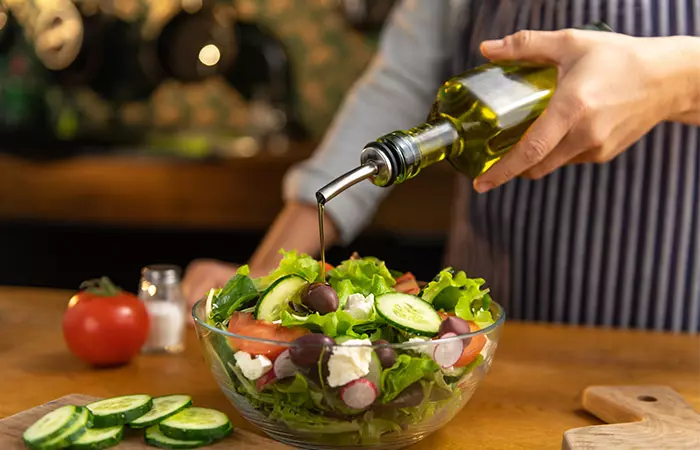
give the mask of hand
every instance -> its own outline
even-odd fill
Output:
[[[679,36],[663,38],[638,38],[616,33],[567,29],[553,32],[521,31],[502,40],[482,42],[482,54],[493,61],[525,61],[538,64],[554,65],[558,67],[558,84],[545,112],[535,121],[521,141],[496,164],[475,180],[475,189],[480,192],[488,191],[520,175],[536,179],[543,177],[565,164],[586,163],[603,163],[611,160],[633,144],[660,122],[671,119],[687,107],[688,93],[694,89],[687,63],[682,61],[687,56],[688,38]]]
[[[182,282],[182,291],[189,306],[191,307],[206,295],[210,289],[223,287],[229,279],[235,275],[239,265],[227,263],[221,261],[210,259],[198,259],[191,262],[187,267],[184,274]]]

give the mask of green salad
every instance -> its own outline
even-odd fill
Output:
[[[228,331],[240,337],[226,337],[222,334],[212,334],[209,340],[215,361],[230,382],[232,396],[238,401],[245,401],[270,420],[283,423],[295,431],[313,433],[318,440],[325,436],[329,441],[365,444],[378,441],[381,435],[400,431],[430,420],[437,412],[462,406],[460,386],[474,369],[483,364],[488,338],[485,333],[459,338],[492,325],[491,300],[483,279],[467,277],[464,272],[446,268],[425,284],[419,283],[411,273],[391,270],[378,258],[353,256],[334,267],[327,265],[322,272],[320,262],[306,254],[282,251],[283,256],[277,268],[264,277],[251,278],[248,266],[242,266],[223,288],[209,291],[205,305],[206,322],[211,326]]]

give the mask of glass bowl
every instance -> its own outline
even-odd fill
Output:
[[[297,344],[251,337],[234,334],[207,323],[204,318],[205,300],[194,304],[192,312],[198,337],[206,360],[220,388],[241,415],[274,439],[297,448],[314,449],[398,449],[414,444],[448,423],[468,402],[491,367],[505,318],[502,308],[495,302],[491,302],[491,313],[495,322],[490,326],[471,333],[445,338],[395,344],[358,345],[351,343],[324,348],[321,354],[332,355],[337,348],[352,346],[375,355],[384,348],[392,348],[398,355],[421,356],[412,362],[427,360],[422,355],[434,354],[437,345],[461,342],[465,349],[472,341],[477,349],[484,344],[479,353],[471,363],[463,367],[444,369],[437,365],[427,364],[418,371],[415,365],[399,366],[393,378],[385,377],[379,364],[375,382],[377,397],[371,405],[363,409],[351,409],[341,400],[343,387],[334,388],[320,380],[328,380],[328,358],[320,357],[317,370],[294,367],[294,376],[277,380],[274,375],[276,367],[256,379],[246,378],[234,355],[252,347],[282,350],[301,349]],[[401,391],[395,398],[381,397],[384,390]],[[272,381],[280,384],[272,391],[265,386]],[[401,390],[401,383],[409,386]],[[404,376],[396,376],[400,371]]]

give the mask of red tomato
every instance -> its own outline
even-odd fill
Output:
[[[466,366],[476,359],[484,347],[487,340],[485,334],[478,334],[480,335],[473,336],[457,362],[453,367],[462,367]],[[469,321],[470,331],[476,331],[480,328],[473,322]]]
[[[326,262],[325,265],[325,269],[326,273],[334,269],[334,266]],[[321,265],[321,263],[319,260],[319,265]]]
[[[401,276],[396,279],[396,284],[394,287],[396,291],[407,294],[416,295],[420,292],[420,288],[414,275],[410,272],[406,272]]]
[[[254,319],[251,313],[241,313],[235,312],[231,318],[229,324],[228,331],[243,336],[286,342],[291,342],[310,332],[303,328],[288,328],[280,325]],[[252,355],[262,355],[267,357],[268,359],[273,360],[288,347],[278,345],[254,341],[241,338],[229,338],[230,345],[236,350],[244,351]]]
[[[93,280],[83,283],[87,288],[74,295],[71,299],[63,317],[62,325],[64,338],[70,351],[80,359],[95,366],[109,366],[125,364],[140,352],[148,337],[150,323],[148,312],[143,302],[134,295],[116,288],[107,277],[97,280]]]

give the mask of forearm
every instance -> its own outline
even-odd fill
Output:
[[[676,75],[670,83],[665,83],[675,88],[676,108],[670,118],[671,121],[700,126],[700,37],[683,36],[674,38],[674,45],[671,49],[674,53],[676,60]]]
[[[318,227],[318,215],[316,206],[292,202],[287,204],[277,217],[254,254],[250,261],[251,273],[256,274],[265,274],[277,267],[281,257],[279,252],[282,248],[310,254],[311,256],[318,257],[320,253],[320,243]],[[324,223],[326,248],[330,248],[338,239],[338,231],[331,218],[327,214]]]

